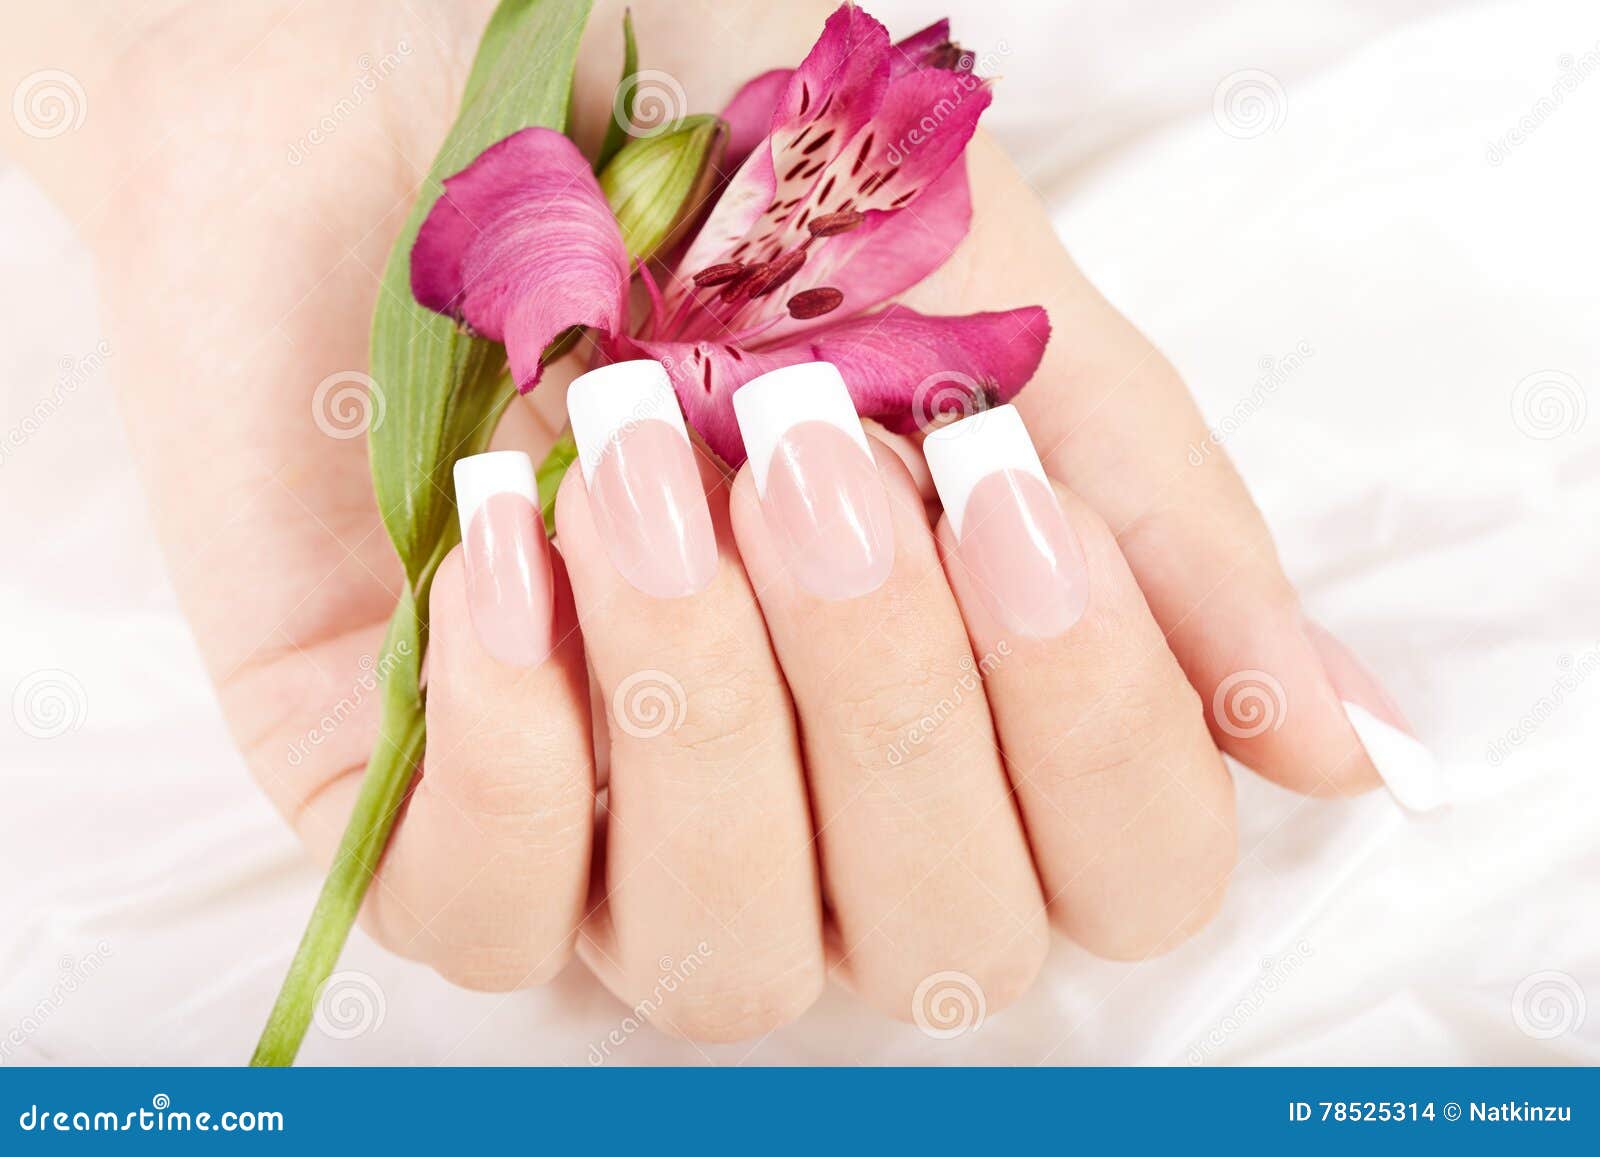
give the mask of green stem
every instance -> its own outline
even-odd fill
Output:
[[[425,716],[419,685],[423,624],[417,612],[418,601],[407,594],[396,608],[384,641],[380,732],[337,853],[251,1061],[252,1066],[291,1066],[312,1018],[318,989],[332,972],[356,918],[425,746]]]

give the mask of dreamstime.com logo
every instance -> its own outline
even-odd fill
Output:
[[[362,655],[359,661],[360,672],[349,694],[339,700],[318,721],[316,726],[289,745],[285,761],[292,767],[298,767],[318,747],[331,736],[373,695],[379,690],[381,684],[401,661],[411,655],[412,648],[408,641],[400,640],[391,652],[385,653],[379,661],[368,655]]]
[[[649,69],[630,74],[619,83],[614,91],[613,114],[616,123],[629,135],[636,138],[649,139],[676,129],[687,115],[688,101],[685,90],[677,79],[665,71]]]
[[[929,739],[957,710],[967,698],[981,693],[982,682],[1012,653],[1009,641],[1001,640],[992,651],[986,653],[975,662],[971,657],[963,656],[959,664],[961,671],[948,693],[923,716],[909,727],[904,735],[888,749],[886,760],[891,767],[899,767],[914,750]]]
[[[647,740],[675,731],[685,723],[688,708],[686,692],[681,682],[669,673],[654,669],[646,669],[629,675],[618,684],[612,696],[612,712],[618,727],[624,733],[637,739]]]
[[[588,1054],[590,1066],[600,1066],[610,1059],[613,1049],[621,1047],[635,1033],[662,1007],[668,997],[697,972],[714,951],[706,941],[699,941],[692,952],[677,960],[664,956],[658,962],[659,974],[651,992],[631,1009],[628,1015],[597,1044],[591,1044]]]
[[[912,1018],[919,1030],[933,1039],[950,1040],[981,1029],[986,1018],[987,1006],[985,993],[975,978],[961,971],[947,970],[931,974],[919,983],[912,997]]]
[[[80,82],[71,73],[57,69],[45,69],[30,74],[22,79],[13,91],[12,109],[14,121],[24,134],[35,139],[51,139],[73,132],[82,127],[87,117],[87,96]]]
[[[112,351],[108,342],[102,338],[87,354],[78,357],[63,355],[59,362],[59,374],[50,393],[37,401],[19,421],[0,434],[0,465],[4,464],[10,455],[36,436],[55,415],[62,410],[71,398],[103,368]]]
[[[407,40],[401,39],[393,50],[374,60],[370,54],[363,54],[358,60],[359,73],[348,93],[333,104],[308,131],[291,144],[286,154],[290,166],[300,166],[314,149],[329,139],[366,103],[382,82],[391,76],[413,52]]]
[[[18,1124],[21,1131],[28,1133],[112,1133],[263,1132],[281,1133],[286,1129],[282,1111],[241,1110],[205,1111],[193,1112],[173,1109],[171,1099],[166,1093],[157,1093],[151,1099],[150,1105],[125,1112],[101,1109],[64,1110],[33,1104],[19,1115]]]
[[[1250,739],[1281,728],[1288,711],[1286,692],[1281,682],[1267,671],[1249,669],[1229,674],[1217,687],[1213,697],[1213,715],[1217,725],[1224,733],[1238,739]]]
[[[14,1023],[0,1039],[0,1065],[12,1059],[87,982],[92,976],[100,970],[113,953],[111,945],[103,940],[97,943],[94,950],[80,957],[65,955],[60,958],[58,975],[46,995]]]
[[[1279,955],[1264,957],[1260,963],[1260,972],[1245,994],[1190,1047],[1187,1060],[1192,1065],[1204,1064],[1213,1052],[1257,1014],[1272,995],[1280,991],[1314,954],[1314,948],[1309,941],[1302,939],[1290,950]]]

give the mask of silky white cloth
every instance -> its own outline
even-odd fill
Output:
[[[837,989],[796,1025],[742,1046],[698,1047],[642,1028],[577,965],[547,988],[505,996],[464,993],[354,934],[340,967],[363,975],[306,1039],[305,1063],[1111,1063],[1600,1062],[1600,790],[1600,414],[1600,302],[1594,190],[1600,183],[1600,21],[1591,2],[1482,4],[1229,3],[1202,17],[1181,0],[1114,5],[957,3],[956,30],[1003,79],[991,120],[1055,211],[1062,235],[1091,276],[1175,360],[1251,485],[1310,609],[1377,669],[1447,768],[1455,803],[1413,819],[1380,794],[1344,804],[1300,800],[1237,769],[1241,863],[1216,923],[1174,954],[1139,965],[1105,963],[1058,942],[1039,985],[1019,1004],[948,1040],[883,1020]],[[320,880],[246,774],[223,726],[160,563],[111,399],[116,350],[99,345],[89,258],[36,189],[15,169],[0,172],[0,527],[0,866],[0,1063],[239,1062],[248,1056]],[[921,26],[940,6],[899,0],[871,6],[901,31]]]

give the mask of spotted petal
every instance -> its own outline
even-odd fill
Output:
[[[444,181],[445,190],[424,222],[412,251],[412,288],[420,304],[463,321],[480,334],[505,343],[517,388],[526,392],[539,380],[541,353],[564,331],[579,324],[615,334],[624,328],[630,270],[617,224],[585,158],[565,135],[537,126],[519,131],[486,150],[464,171]]]

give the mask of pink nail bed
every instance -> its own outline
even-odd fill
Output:
[[[494,659],[512,666],[536,666],[548,656],[552,645],[553,586],[549,550],[538,508],[534,468],[527,454],[512,451],[486,453],[462,459],[454,466],[455,487],[464,545],[464,565],[469,615],[482,646]]]
[[[983,412],[933,431],[924,441],[924,454],[955,535],[960,560],[998,620],[1008,629],[1029,636],[1047,638],[1062,634],[1081,618],[1087,606],[1087,569],[1082,547],[1063,514],[1019,413],[1010,405]]]
[[[660,598],[686,597],[705,589],[715,576],[718,561],[715,536],[692,447],[665,369],[658,362],[643,360],[617,363],[583,374],[569,387],[567,406],[594,517],[612,563],[628,582],[643,593]]]
[[[837,600],[857,598],[879,588],[891,572],[894,559],[893,528],[886,490],[845,384],[833,365],[816,361],[765,373],[741,387],[732,399],[766,521],[783,552],[788,569],[799,586],[822,599]]]

